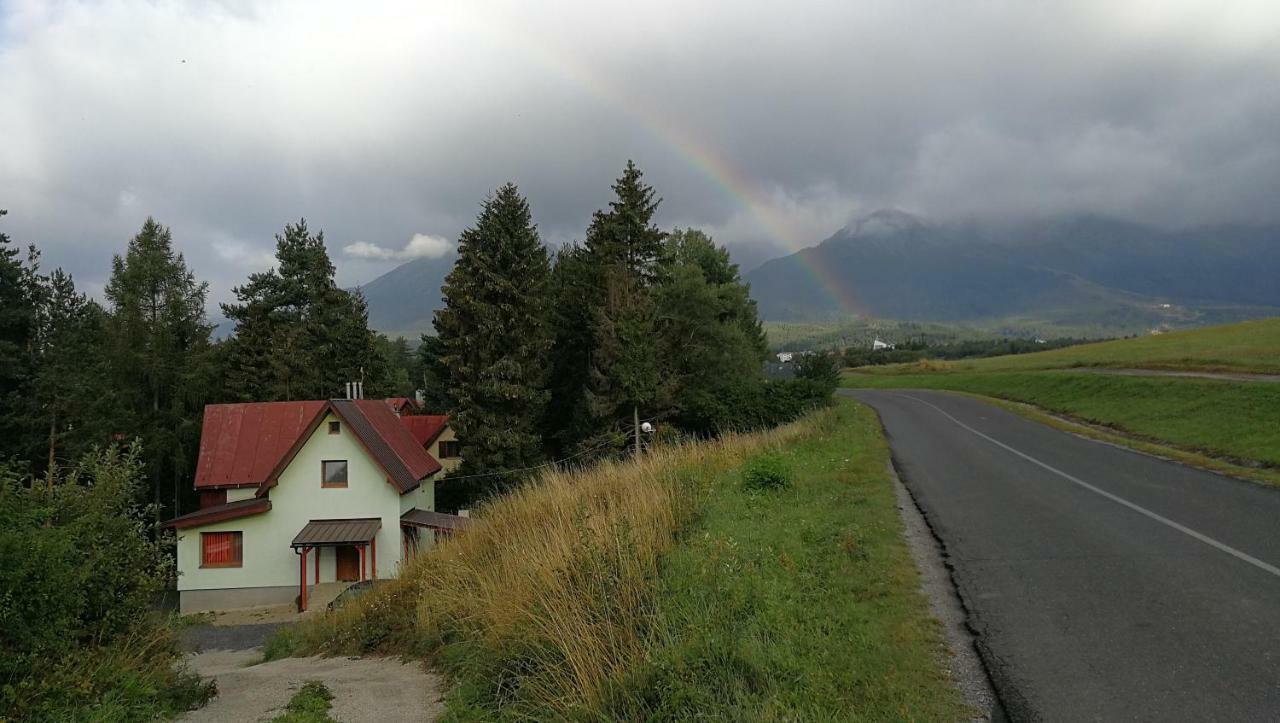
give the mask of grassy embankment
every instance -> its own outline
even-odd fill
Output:
[[[887,470],[887,450],[871,411],[844,401],[837,407],[772,432],[656,451],[637,463],[609,463],[582,472],[553,474],[484,508],[482,525],[418,558],[402,578],[352,606],[273,641],[270,654],[383,652],[427,656],[452,682],[447,707],[455,719],[532,718],[632,719],[700,717],[720,719],[956,720],[968,713],[938,665],[944,652],[904,541]],[[748,489],[741,468],[764,457],[781,464],[790,483],[778,489]]]
[[[931,362],[846,372],[843,384],[850,387],[948,389],[1025,403],[1085,423],[1106,427],[1124,434],[1120,437],[1095,428],[1082,428],[1049,419],[1058,426],[1216,470],[1280,485],[1280,384],[1188,378],[1122,376],[1080,371],[1081,367],[1280,372],[1280,320],[1273,319],[1171,334],[1085,345],[1032,354],[950,363]]]

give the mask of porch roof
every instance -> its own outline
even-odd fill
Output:
[[[464,529],[473,522],[470,518],[414,508],[401,515],[400,522],[404,524],[441,530],[456,531]]]
[[[296,535],[291,544],[292,548],[325,546],[333,546],[369,543],[381,527],[381,518],[358,518],[350,519],[312,520]]]

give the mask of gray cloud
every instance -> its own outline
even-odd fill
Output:
[[[891,205],[934,216],[1011,215],[1090,210],[1172,225],[1222,221],[1280,222],[1280,130],[1280,7],[1266,0],[1237,0],[1229,13],[1210,0],[942,3],[935,2],[759,3],[534,4],[510,2],[362,4],[358,12],[348,3],[56,3],[22,0],[0,6],[0,206],[11,209],[4,228],[17,239],[41,244],[49,265],[63,265],[91,290],[103,282],[110,259],[149,214],[170,225],[181,249],[220,300],[248,273],[268,266],[275,232],[299,217],[324,230],[344,284],[363,282],[423,249],[405,243],[416,236],[454,240],[488,192],[510,179],[527,192],[544,238],[554,243],[580,238],[591,211],[609,201],[608,186],[627,158],[635,158],[663,196],[662,223],[705,227],[749,264],[820,240],[856,214]]]

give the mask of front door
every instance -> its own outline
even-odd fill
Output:
[[[336,578],[340,581],[358,581],[360,577],[360,559],[358,549],[354,546],[341,546],[336,548]]]

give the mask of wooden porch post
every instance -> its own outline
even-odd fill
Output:
[[[376,566],[377,562],[376,533],[375,535],[371,540],[371,565],[372,579],[377,580],[377,570]]]
[[[321,548],[317,546],[314,548],[315,552],[315,581],[318,586],[321,582],[320,577],[320,558]]]
[[[307,605],[307,572],[306,563],[308,548],[302,546],[300,557],[300,611],[305,612]]]
[[[357,547],[360,567],[360,572],[359,577],[360,581],[365,581],[365,557],[366,547],[363,545]]]

